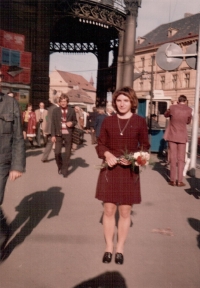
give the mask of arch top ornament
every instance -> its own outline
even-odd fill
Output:
[[[69,6],[69,1],[66,1],[65,6],[62,6],[62,11],[66,13],[67,15],[78,18],[80,22],[83,22],[95,25],[98,25],[106,28],[113,27],[117,29],[118,30],[123,30],[126,16],[125,12],[123,12],[119,10],[113,6],[109,5],[105,5],[103,1],[86,1],[82,0],[84,1],[74,1]],[[62,4],[64,4],[63,1]]]

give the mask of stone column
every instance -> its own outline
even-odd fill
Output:
[[[117,77],[116,84],[116,89],[120,89],[118,88],[122,87],[123,77],[123,73],[124,61],[123,56],[124,52],[123,54],[124,38],[124,32],[122,29],[119,33],[119,45],[118,52],[117,69],[117,75],[116,79]]]
[[[34,40],[34,47],[32,47],[32,88],[32,95],[31,100],[34,108],[36,108],[41,100],[47,104],[49,97],[49,55],[50,35],[50,31],[52,15],[52,8],[50,2],[41,0],[38,0],[37,14],[36,21],[36,28]]]
[[[102,42],[97,44],[98,46],[98,62],[97,81],[97,106],[106,106],[107,88],[107,82],[108,68],[109,50],[109,43]]]
[[[136,21],[138,13],[138,8],[141,4],[141,0],[125,0],[126,10],[127,13],[125,25],[124,46],[124,61],[123,78],[122,85],[124,86],[128,86],[133,87],[134,64],[135,41],[136,29]]]

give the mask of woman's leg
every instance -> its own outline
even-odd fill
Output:
[[[116,205],[112,203],[104,203],[104,209],[103,220],[103,224],[104,234],[106,242],[106,247],[105,251],[108,252],[113,253],[113,242],[115,226],[115,221]]]
[[[25,131],[23,131],[23,136],[25,141],[26,140],[27,136]]]
[[[117,253],[122,253],[123,255],[124,244],[126,240],[128,233],[131,221],[130,215],[131,213],[131,206],[129,205],[120,205],[119,208],[119,214],[118,231],[118,238],[116,250]]]
[[[28,139],[31,145],[31,147],[34,147],[33,142],[33,138],[32,137],[28,137]]]

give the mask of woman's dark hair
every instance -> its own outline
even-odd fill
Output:
[[[31,103],[27,103],[29,104],[26,104],[26,109],[25,110],[29,109],[27,108],[31,106],[32,108],[32,104]]]
[[[131,103],[131,110],[134,114],[137,108],[138,104],[138,99],[134,90],[130,87],[124,87],[122,88],[121,88],[117,90],[113,93],[112,101],[112,105],[114,109],[118,111],[117,108],[116,101],[118,96],[122,94],[123,95],[129,98],[129,99]]]
[[[59,98],[59,102],[62,102],[60,101],[66,99],[68,104],[69,102],[69,96],[68,98],[67,94],[62,93],[60,97]]]

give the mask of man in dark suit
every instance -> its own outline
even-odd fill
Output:
[[[47,138],[47,141],[46,146],[43,153],[41,161],[45,163],[48,162],[48,158],[51,151],[53,147],[53,142],[51,140],[51,130],[52,118],[53,110],[57,107],[59,107],[58,102],[58,96],[53,95],[55,96],[50,100],[51,104],[52,105],[48,108],[47,121],[46,126],[44,132]]]
[[[168,110],[164,113],[165,117],[170,117],[170,121],[164,135],[164,140],[168,141],[169,149],[170,157],[169,155],[170,165],[170,178],[169,185],[174,186],[185,186],[185,183],[183,183],[183,172],[185,163],[186,143],[188,141],[187,124],[191,123],[192,113],[192,109],[187,106],[187,97],[184,95],[180,95],[178,99],[178,105],[171,105]],[[178,163],[178,169],[176,168]],[[177,184],[176,182],[177,179]]]
[[[53,110],[52,117],[51,134],[52,138],[51,139],[54,144],[55,142],[55,157],[58,168],[58,173],[63,175],[63,177],[67,177],[69,161],[71,152],[72,140],[72,136],[73,128],[76,124],[77,123],[76,116],[74,109],[68,106],[69,100],[68,96],[66,94],[62,94],[59,99],[59,107],[58,107]],[[65,154],[64,159],[62,159],[61,152],[62,146],[64,142],[65,148]]]

